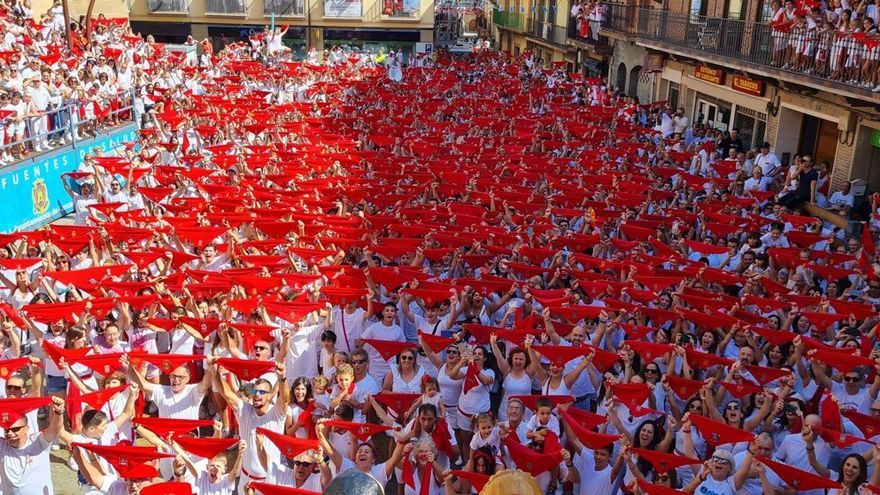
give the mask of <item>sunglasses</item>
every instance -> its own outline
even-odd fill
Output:
[[[269,347],[263,346],[253,346],[254,350],[258,351],[262,351],[269,350]]]
[[[658,374],[659,372],[659,370],[657,369],[649,369],[651,368],[645,370],[646,375],[647,374],[649,373],[652,374]]]
[[[360,360],[352,360],[352,364],[358,365],[365,364],[367,361],[363,359],[358,359]]]
[[[6,429],[6,432],[17,433],[27,426],[27,424],[16,427],[10,427]]]
[[[718,463],[730,465],[730,461],[724,458],[717,456],[713,456],[711,461]]]
[[[414,357],[412,356],[399,356],[399,360],[402,361],[414,361]]]
[[[266,395],[271,393],[270,391],[259,389],[255,389],[252,391],[252,395]]]
[[[16,385],[10,385],[6,384],[6,390],[9,391],[19,391],[19,392],[24,390],[24,386]]]
[[[726,410],[741,410],[741,405],[737,404],[730,404],[726,406]]]
[[[447,354],[460,354],[460,352],[456,349],[448,349],[447,352]]]
[[[860,378],[858,377],[847,376],[843,379],[847,382],[852,383],[856,383],[860,381]]]
[[[310,462],[302,461],[295,461],[294,463],[296,467],[310,467],[315,463]]]

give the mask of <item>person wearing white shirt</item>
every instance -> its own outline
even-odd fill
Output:
[[[198,384],[189,384],[191,374],[188,366],[183,365],[172,370],[169,376],[170,386],[157,385],[149,382],[145,379],[141,371],[132,366],[127,356],[123,355],[120,359],[120,363],[134,383],[138,384],[148,398],[156,404],[160,417],[174,419],[198,419],[200,405],[206,393],[210,390],[212,382],[212,374],[210,370],[206,370],[202,379]]]
[[[363,346],[363,339],[372,339],[393,342],[404,342],[406,341],[402,328],[395,323],[397,312],[396,303],[386,303],[382,311],[382,320],[371,325],[365,329],[361,336],[361,340],[356,342],[359,348]],[[370,358],[369,374],[379,383],[383,381],[385,376],[390,369],[390,360],[386,360],[370,345],[368,351]]]
[[[754,167],[752,170],[752,176],[744,182],[744,192],[755,191],[767,191],[770,182],[770,178],[764,177],[763,170],[759,167]]]
[[[773,451],[774,445],[773,438],[769,433],[763,432],[750,444],[749,448],[734,455],[734,462],[739,468],[734,476],[734,483],[738,488],[735,495],[759,495],[776,492],[772,487],[782,486],[783,483],[779,477],[769,469],[765,469],[753,458],[761,457],[773,460]]]
[[[828,202],[830,209],[845,211],[847,211],[853,207],[854,203],[854,197],[851,191],[851,183],[846,182],[842,191],[835,191],[831,196]]]
[[[771,177],[775,177],[779,170],[781,169],[782,165],[777,155],[770,151],[770,145],[768,142],[764,142],[760,147],[760,153],[755,158],[755,164],[762,169],[764,176]]]
[[[249,480],[264,481],[268,475],[267,469],[258,456],[257,428],[263,428],[280,434],[284,433],[290,399],[290,388],[286,382],[285,369],[283,363],[276,363],[276,369],[279,381],[278,394],[273,404],[273,387],[269,381],[261,378],[255,382],[251,396],[251,403],[241,399],[236,390],[232,390],[226,380],[219,379],[219,373],[212,373],[215,387],[219,389],[224,399],[233,411],[238,422],[242,440],[247,443],[242,462],[242,470],[238,491],[239,495],[245,495]],[[263,442],[264,455],[272,459],[279,459],[281,455],[275,444]]]
[[[41,433],[31,431],[26,417],[22,416],[11,423],[0,441],[0,492],[7,494],[30,495],[52,494],[54,490],[49,455],[50,447],[55,441],[61,430],[65,404],[63,399],[53,396],[50,417],[49,427]]]

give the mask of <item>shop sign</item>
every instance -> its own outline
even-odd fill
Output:
[[[734,75],[732,78],[731,86],[734,90],[751,95],[760,97],[764,95],[765,86],[763,81],[748,78],[744,76]]]
[[[719,69],[714,69],[705,65],[697,65],[695,72],[695,77],[698,79],[715,84],[723,85],[725,80],[725,74],[723,70]]]

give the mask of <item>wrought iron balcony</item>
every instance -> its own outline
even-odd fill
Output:
[[[205,12],[209,14],[229,14],[244,15],[247,10],[246,0],[205,0]]]
[[[527,34],[533,37],[542,39],[562,45],[566,45],[567,32],[567,28],[548,22],[541,21],[533,18],[529,20],[528,25]]]
[[[305,15],[304,0],[264,0],[264,15],[269,16],[274,15],[280,17],[301,17]]]
[[[497,10],[493,12],[492,22],[497,26],[521,32],[525,31],[526,27],[526,18],[524,14],[502,10]]]
[[[623,33],[635,38],[639,44],[660,50],[673,51],[702,60],[729,66],[737,65],[770,76],[783,77],[797,83],[830,88],[847,87],[854,95],[871,96],[873,72],[863,82],[861,67],[846,68],[850,61],[863,61],[869,58],[870,48],[859,34],[840,34],[833,31],[812,31],[797,25],[774,26],[768,23],[693,16],[654,9],[637,9],[621,4],[609,4],[602,25],[602,30]]]

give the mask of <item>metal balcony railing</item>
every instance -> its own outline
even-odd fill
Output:
[[[563,45],[566,44],[567,32],[567,28],[548,22],[537,20],[539,19],[529,19],[527,33],[532,36]]]
[[[205,0],[205,12],[209,14],[237,14],[241,15],[246,14],[247,9],[246,0]]]
[[[273,15],[281,17],[303,17],[305,14],[305,7],[304,0],[264,0],[264,15],[269,16]]]
[[[863,91],[873,88],[873,71],[862,71],[862,64],[870,62],[871,47],[865,45],[873,41],[859,34],[842,34],[831,31],[812,31],[796,25],[774,26],[770,24],[719,18],[707,18],[652,9],[634,9],[620,4],[611,4],[601,29],[627,33],[644,42],[651,42],[676,48],[697,58],[721,64],[726,61],[740,62],[814,80],[823,84],[830,82]]]
[[[189,0],[147,0],[147,8],[150,13],[189,13]]]
[[[497,10],[493,12],[492,22],[498,26],[522,32],[526,30],[526,18],[524,14],[501,10]]]

